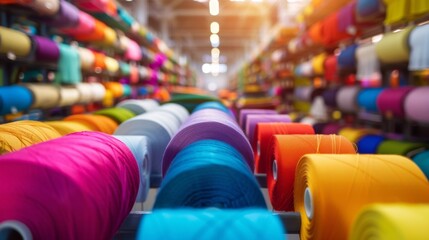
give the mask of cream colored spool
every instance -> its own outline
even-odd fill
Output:
[[[100,83],[96,82],[92,83],[90,83],[91,88],[92,92],[92,101],[97,102],[102,101],[104,98],[106,94],[106,90],[104,86]]]
[[[116,59],[109,57],[106,56],[105,61],[106,69],[111,73],[117,73],[119,70],[119,63]]]
[[[33,106],[32,104],[31,108],[36,109],[46,109],[55,107],[59,106],[59,104],[61,99],[60,88],[56,85],[52,84],[36,83],[32,84],[24,84],[25,88],[26,87],[32,92],[34,99]]]
[[[120,35],[122,36],[119,36],[119,47],[121,50],[125,52],[127,50],[129,42],[130,42],[130,39],[124,35]]]
[[[16,56],[24,57],[30,54],[32,45],[31,40],[27,35],[19,31],[18,31],[0,26],[0,53],[5,54],[12,54]]]
[[[79,48],[79,54],[81,62],[81,67],[83,70],[90,71],[92,70],[94,64],[95,58],[94,54],[89,50],[85,48]]]
[[[76,87],[80,94],[80,98],[78,103],[82,104],[86,104],[91,102],[92,100],[92,88],[90,84],[88,83],[80,83],[76,85]]]
[[[79,102],[80,97],[80,93],[76,87],[72,86],[64,86],[60,88],[60,92],[61,98],[59,104],[59,106],[63,107],[64,106],[70,106],[75,104]]]

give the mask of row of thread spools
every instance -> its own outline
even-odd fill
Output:
[[[253,169],[265,165],[271,201],[275,210],[300,212],[302,221],[301,237],[316,239],[345,239],[350,234],[353,222],[361,208],[372,203],[425,203],[429,198],[427,179],[415,164],[407,158],[391,155],[356,155],[354,145],[344,137],[333,135],[314,135],[314,130],[308,125],[288,122],[288,116],[279,116],[279,120],[257,120],[256,132],[266,136],[265,140],[249,142],[245,135],[228,110],[215,103],[207,103],[198,108],[179,128],[180,118],[148,112],[123,122],[114,133],[123,135],[121,144],[107,135],[92,133],[76,133],[2,156],[0,163],[5,172],[2,183],[14,181],[21,189],[20,193],[46,204],[53,204],[52,200],[69,192],[54,184],[66,184],[74,189],[84,201],[63,201],[65,210],[61,214],[69,214],[68,227],[77,221],[76,215],[85,216],[96,224],[90,230],[80,222],[63,237],[73,236],[80,239],[90,239],[96,234],[111,238],[130,209],[139,189],[139,197],[147,188],[148,168],[153,176],[162,174],[164,178],[155,201],[154,211],[142,221],[138,237],[158,238],[163,237],[200,238],[213,239],[222,233],[225,238],[274,239],[284,239],[279,221],[266,208],[262,194],[253,175]],[[2,184],[2,191],[14,200],[2,203],[2,231],[14,229],[46,238],[43,234],[62,234],[49,228],[57,229],[56,221],[46,222],[42,210],[27,206],[28,202],[9,184]],[[370,207],[357,223],[357,228],[363,220],[366,230],[375,225],[387,222],[393,225],[393,230],[405,234],[411,230],[397,223],[405,219],[392,216],[382,216],[372,223],[366,224],[365,214],[373,212],[380,215],[392,208],[412,216],[425,211],[425,206],[385,205]],[[29,165],[40,167],[44,175],[35,181],[36,172],[22,176],[13,174],[20,167],[25,168]],[[240,121],[242,126],[254,117],[257,111],[243,112]],[[136,153],[144,144],[145,139],[149,146],[147,156]],[[115,189],[115,194],[106,197],[106,184]],[[214,210],[209,207],[222,208],[245,208],[245,210]],[[36,223],[27,217],[30,212],[38,219]],[[138,158],[133,159],[126,149],[131,149]],[[29,189],[43,189],[44,196]],[[389,229],[379,229],[381,234],[390,233]],[[140,180],[131,177],[140,171]],[[110,215],[96,215],[97,210]],[[173,208],[190,208],[196,209],[167,210]],[[116,208],[110,209],[114,197]],[[100,208],[108,207],[109,211],[105,212]],[[22,224],[18,224],[10,219],[19,220]],[[50,213],[56,218],[60,213]],[[420,232],[413,227],[413,234]],[[132,148],[124,148],[123,142]],[[95,175],[93,180],[87,179],[91,175]],[[157,141],[163,142],[166,146],[159,145]],[[54,183],[51,179],[62,178]],[[96,199],[104,204],[95,204]],[[122,151],[118,154],[118,143]],[[358,234],[366,231],[357,230]],[[342,210],[336,211],[340,205]]]
[[[18,85],[13,85],[0,87],[0,115],[14,114],[28,111],[34,109],[52,109],[64,107],[70,107],[76,105],[87,105],[93,103],[100,103],[101,107],[112,107],[116,101],[122,98],[143,98],[149,95],[156,96],[159,100],[168,101],[170,97],[168,93],[163,89],[151,89],[147,87],[134,87],[127,84],[123,84],[116,82],[106,82],[102,84],[97,82],[91,83],[79,83],[75,85],[60,86],[55,84],[35,83],[25,83]]]
[[[424,124],[429,123],[429,112],[425,106],[425,97],[429,92],[429,87],[424,86],[420,87],[404,86],[393,88],[362,88],[358,86],[344,86],[340,87],[336,87],[323,90],[310,87],[300,87],[295,89],[294,97],[298,101],[307,102],[307,107],[297,109],[307,111],[312,119],[314,119],[313,123],[320,121],[326,121],[330,119],[330,113],[334,110],[338,110],[345,114],[356,114],[359,119],[382,122],[382,116],[388,119],[407,120],[413,122]],[[309,102],[312,102],[311,107]]]

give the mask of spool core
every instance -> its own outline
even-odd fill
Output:
[[[26,225],[19,221],[6,221],[2,223],[0,223],[0,240],[32,240],[32,236],[30,231],[28,227]]]
[[[278,175],[277,166],[277,162],[274,158],[273,162],[272,167],[273,176],[274,180],[277,180],[277,173]]]
[[[314,214],[313,203],[312,195],[310,190],[308,187],[305,189],[304,196],[304,206],[306,214],[309,220],[312,220]]]

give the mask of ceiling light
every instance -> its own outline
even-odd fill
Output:
[[[219,57],[220,53],[220,52],[219,48],[212,48],[211,53],[212,57],[215,56],[215,57]]]
[[[216,34],[211,34],[210,39],[210,41],[213,47],[218,47],[220,42],[219,36]]]
[[[212,22],[210,26],[211,33],[215,34],[216,32],[216,34],[219,33],[219,23],[215,22]]]
[[[209,10],[211,15],[215,16],[219,14],[219,4],[218,0],[210,0],[209,5]]]

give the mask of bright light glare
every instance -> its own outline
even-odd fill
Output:
[[[219,27],[220,29],[219,24],[220,23],[214,22],[212,22],[210,26],[211,33],[215,34],[219,33]]]
[[[227,72],[227,68],[228,69],[226,64],[221,64],[217,63],[213,62],[215,63],[206,63],[202,65],[202,69],[203,73],[207,74],[214,73],[216,74],[223,73]]]
[[[383,36],[383,34],[378,35],[374,36],[372,38],[372,43],[376,43],[382,40]]]
[[[218,0],[210,0],[209,5],[209,11],[211,15],[215,16],[219,14],[219,4]]]
[[[210,41],[213,47],[218,47],[220,42],[219,36],[216,34],[211,34],[210,39]]]
[[[210,82],[208,85],[208,90],[211,91],[216,91],[218,87],[216,83],[214,82]]]
[[[219,48],[212,48],[211,52],[212,58],[214,56],[219,57],[220,53],[220,52]]]

